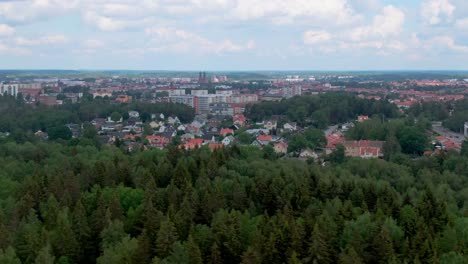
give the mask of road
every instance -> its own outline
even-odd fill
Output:
[[[433,131],[441,135],[444,135],[452,140],[457,143],[461,144],[465,139],[464,135],[460,133],[456,133],[451,131],[450,130],[438,125],[433,125],[432,128]]]

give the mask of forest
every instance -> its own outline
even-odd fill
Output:
[[[339,94],[291,99],[275,103],[263,103],[249,108],[249,115],[260,120],[286,112],[285,118],[295,121],[310,116],[323,116],[324,125],[347,121],[359,114],[374,114],[370,120],[358,124],[347,133],[348,139],[366,139],[385,140],[384,159],[362,159],[345,157],[343,147],[319,161],[279,157],[272,154],[272,148],[234,145],[212,151],[206,146],[188,152],[172,145],[164,150],[153,149],[128,151],[113,145],[100,145],[88,140],[86,145],[76,139],[42,141],[29,136],[20,140],[15,136],[0,138],[0,264],[80,264],[84,263],[151,264],[185,263],[189,264],[280,263],[343,264],[376,263],[389,264],[400,263],[415,264],[424,263],[455,264],[468,262],[468,144],[464,143],[461,153],[449,152],[431,156],[419,156],[429,144],[426,132],[432,118],[427,110],[403,118],[393,105],[371,100],[363,100]],[[146,113],[158,112],[162,108],[188,120],[193,119],[193,110],[170,105],[113,105],[105,100],[90,100],[74,105],[65,105],[53,108],[27,106],[18,100],[0,97],[1,128],[24,133],[71,122],[67,118],[81,122],[133,109]],[[298,149],[302,143],[317,147],[324,144],[323,131],[310,127],[290,147]]]
[[[467,263],[468,243],[468,159],[466,148],[462,153],[415,159],[403,154],[396,155],[391,160],[333,159],[323,168],[312,161],[307,162],[291,159],[277,159],[256,148],[238,146],[212,151],[205,147],[188,152],[175,148],[127,153],[113,146],[71,146],[57,142],[46,142],[18,144],[4,139],[0,144],[0,186],[0,263],[271,263]]]

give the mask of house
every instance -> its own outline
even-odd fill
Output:
[[[331,134],[326,137],[327,141],[327,144],[325,148],[327,154],[331,153],[336,147],[339,144],[341,144],[346,141],[345,140],[344,136],[340,132],[336,132]]]
[[[139,112],[135,111],[130,111],[128,112],[129,118],[139,118],[140,116]]]
[[[123,140],[130,141],[136,141],[137,136],[136,134],[125,134],[123,138]],[[141,135],[137,135],[139,136],[141,137]]]
[[[153,147],[159,148],[163,148],[167,146],[170,142],[170,141],[168,138],[160,136],[154,135],[152,136],[146,136],[146,140],[148,140],[149,145]]]
[[[195,138],[195,136],[193,134],[187,133],[183,135],[182,134],[181,139],[184,143],[185,142]]]
[[[461,144],[460,144],[449,138],[443,135],[438,137],[437,136],[435,143],[434,141],[434,145],[439,145],[441,149],[448,150],[452,150],[461,151]]]
[[[274,144],[274,149],[277,154],[287,154],[288,152],[288,145],[287,143],[282,141],[283,142],[278,142]]]
[[[203,141],[205,141],[201,138],[194,138],[196,139],[192,139],[178,147],[183,148],[187,150],[191,150],[194,149],[199,148],[203,145]]]
[[[307,149],[302,150],[299,155],[299,158],[304,159],[310,159],[308,158],[318,159],[319,157],[317,153],[309,148],[305,148]]]
[[[214,143],[216,142],[216,138],[214,134],[204,134],[203,137],[202,137],[205,143]]]
[[[245,132],[252,135],[254,134],[257,135],[262,134],[266,135],[270,134],[270,131],[267,129],[248,129],[250,130],[246,130]]]
[[[179,124],[181,123],[179,119],[177,118],[179,117],[172,117],[172,116],[168,118],[168,123],[171,125]]]
[[[245,126],[247,123],[247,118],[242,114],[236,114],[238,115],[234,115],[233,119],[233,123],[236,125],[240,126],[241,127]]]
[[[370,118],[366,115],[360,115],[359,117],[358,115],[358,120],[356,121],[360,122],[363,122],[369,119]]]
[[[186,130],[186,126],[185,126],[181,124],[181,126],[180,124],[177,128],[178,131],[185,131]]]
[[[106,122],[111,123],[122,123],[123,121],[123,117],[120,118],[120,119],[116,121],[112,120],[113,119],[109,116],[106,121]]]
[[[201,121],[196,120],[192,122],[191,125],[198,128],[198,129],[204,126],[205,124],[205,122],[201,122]]]
[[[159,122],[153,121],[149,123],[150,127],[154,129],[158,128],[163,125],[162,122]]]
[[[270,135],[259,135],[256,140],[252,143],[252,145],[262,147],[269,144],[269,143],[273,141],[272,136]]]
[[[164,114],[162,113],[156,113],[151,115],[151,119],[156,120],[154,119],[159,119],[164,120],[165,118]]]
[[[43,139],[43,140],[47,140],[48,138],[48,133],[41,131],[43,130],[38,130],[38,131],[34,133],[34,135],[39,137]]]
[[[287,131],[292,132],[297,130],[297,123],[295,122],[288,122],[290,123],[286,123],[283,125],[283,129]]]
[[[231,144],[235,141],[235,138],[231,135],[226,137],[221,141],[224,146],[227,146]]]
[[[229,128],[224,128],[226,129],[222,129],[220,132],[220,135],[224,137],[226,137],[228,135],[234,135],[234,130]]]
[[[345,155],[350,157],[373,158],[378,158],[383,157],[383,153],[382,150],[384,142],[382,141],[378,141],[363,140],[359,141],[345,141],[343,144],[345,148]]]
[[[269,130],[272,131],[270,130],[275,130],[277,127],[277,121],[273,120],[268,120],[270,121],[266,121],[263,126],[264,126],[264,128]]]
[[[213,151],[217,149],[221,149],[225,146],[223,144],[219,143],[212,143],[208,144],[208,145],[211,151]]]

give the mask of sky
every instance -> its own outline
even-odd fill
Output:
[[[226,0],[0,0],[0,69],[78,69],[181,70],[344,70],[468,70],[468,0]]]

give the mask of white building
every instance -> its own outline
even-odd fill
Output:
[[[19,84],[2,84],[4,85],[0,85],[0,94],[2,95],[6,94],[8,95],[15,96],[16,97],[19,91]]]

